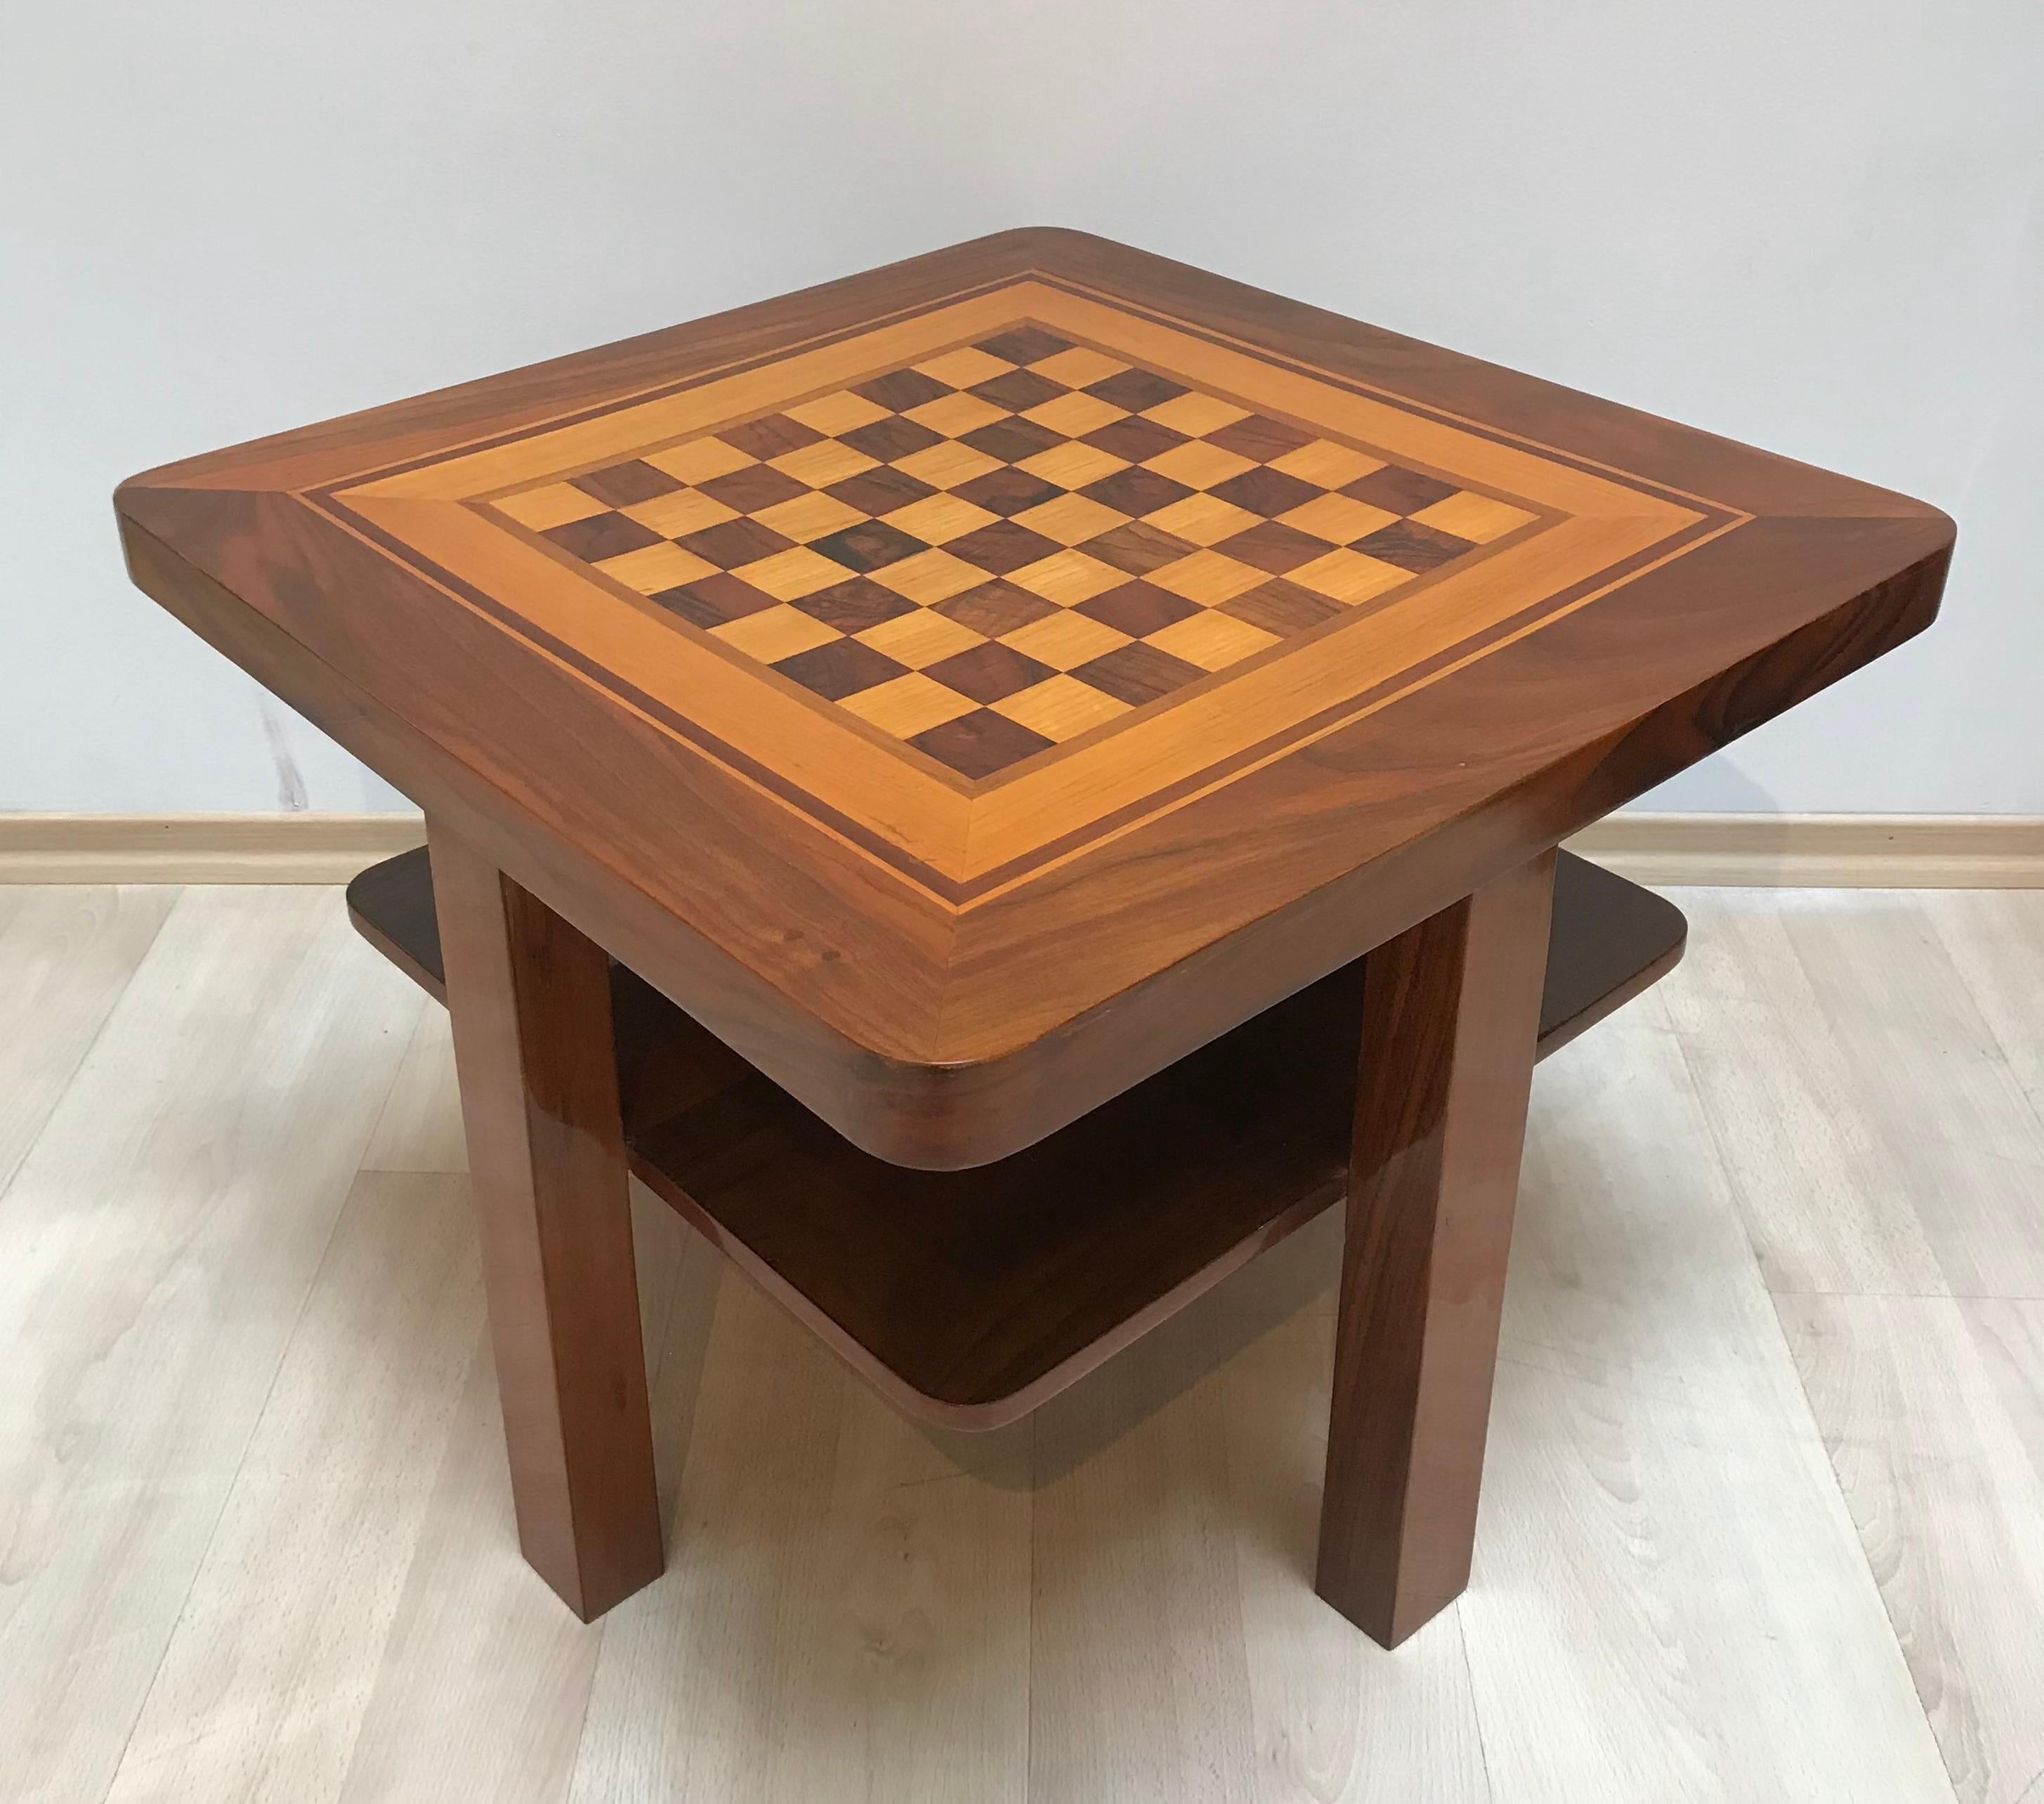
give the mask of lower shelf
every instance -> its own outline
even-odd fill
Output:
[[[1358,1060],[1364,960],[1356,960],[1043,1141],[995,1164],[960,1172],[895,1167],[859,1151],[627,969],[613,966],[613,999],[628,1144],[635,1173],[882,1390],[916,1414],[955,1427],[993,1427],[1023,1414],[1342,1197],[1345,1186]],[[1687,925],[1677,909],[1651,893],[1566,853],[1561,856],[1538,1052],[1543,1057],[1664,975],[1681,959]],[[365,870],[348,889],[350,914],[363,935],[424,987],[445,1000],[430,868],[421,849]]]

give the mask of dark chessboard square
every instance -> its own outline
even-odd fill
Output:
[[[988,354],[1021,365],[1031,364],[1071,348],[1070,342],[1035,325],[1021,325],[980,342],[977,348]]]
[[[674,479],[642,460],[633,460],[572,479],[574,487],[613,507],[624,507],[674,491],[683,486]]]
[[[853,638],[844,638],[818,646],[779,661],[772,667],[813,693],[835,702],[907,673],[907,667]]]
[[[753,514],[810,491],[807,485],[764,464],[755,464],[709,479],[697,485],[702,492],[740,514]]]
[[[752,520],[740,518],[723,522],[686,536],[678,541],[686,550],[726,570],[754,562],[790,548],[793,541]]]
[[[951,555],[997,575],[1005,575],[1059,552],[1063,548],[1056,541],[1005,518],[947,541],[943,548]]]
[[[956,496],[1005,518],[1059,497],[1066,491],[1058,486],[1015,467],[1004,467],[991,471],[959,486],[952,491]]]
[[[1056,605],[1016,586],[997,579],[938,602],[933,611],[994,640],[1057,611]]]
[[[1312,441],[1315,435],[1304,429],[1265,416],[1252,414],[1205,435],[1208,441],[1238,455],[1266,463]]]
[[[1216,545],[1214,548],[1245,564],[1275,575],[1281,575],[1335,548],[1329,542],[1274,520],[1266,519]]]
[[[1208,674],[1200,667],[1139,640],[1075,667],[1070,674],[1097,689],[1133,706],[1139,706],[1162,697]]]
[[[960,442],[986,455],[1012,464],[1068,440],[1062,435],[1034,422],[1016,417],[995,421],[963,435]]]
[[[1187,435],[1157,423],[1132,415],[1108,423],[1083,436],[1082,443],[1132,463],[1142,463],[1186,441]]]
[[[1339,605],[1285,580],[1274,579],[1220,605],[1218,610],[1284,638],[1307,631],[1344,611]]]
[[[1152,525],[1137,521],[1111,529],[1078,548],[1086,555],[1131,575],[1144,575],[1193,553],[1198,547]]]
[[[1214,486],[1210,492],[1220,498],[1249,511],[1270,517],[1285,513],[1326,492],[1319,487],[1268,467],[1259,467],[1241,473]]]
[[[1134,466],[1100,479],[1078,491],[1086,498],[1138,518],[1174,503],[1194,492],[1188,487],[1153,471]]]
[[[1021,413],[1067,391],[1064,386],[1034,371],[1017,368],[975,386],[969,391],[976,397],[1015,413]]]
[[[942,435],[914,421],[896,417],[878,420],[838,435],[840,441],[883,463],[891,462],[942,441]]]
[[[1199,610],[1197,604],[1137,579],[1079,603],[1074,611],[1098,621],[1139,640]]]
[[[930,548],[925,542],[881,521],[867,521],[813,541],[810,549],[854,571],[866,571],[882,567]]]
[[[763,460],[777,456],[817,441],[824,435],[783,414],[774,414],[735,427],[720,429],[717,436],[724,442],[756,458]]]
[[[548,529],[541,535],[577,559],[594,562],[661,542],[660,536],[623,514],[610,512]]]
[[[1454,485],[1397,465],[1388,465],[1347,485],[1339,491],[1346,496],[1401,514],[1409,514],[1458,492]]]
[[[1189,392],[1185,386],[1140,368],[1130,367],[1089,386],[1085,392],[1133,413],[1141,412]]]
[[[963,776],[976,779],[989,776],[1051,747],[1053,741],[991,710],[982,709],[943,724],[911,739],[909,743]]]
[[[654,594],[651,599],[705,629],[778,606],[777,599],[727,572],[720,572]]]
[[[937,492],[932,486],[907,473],[882,464],[831,485],[823,492],[846,506],[870,516],[879,517]]]
[[[913,369],[902,369],[859,385],[851,391],[870,402],[899,413],[955,391],[951,386]]]
[[[1407,518],[1381,529],[1354,542],[1352,548],[1407,571],[1419,573],[1437,568],[1473,548],[1470,541]]]
[[[1054,669],[1008,646],[991,643],[977,646],[926,667],[925,674],[943,685],[983,704],[989,703],[1028,688],[1056,674]]]
[[[848,635],[858,633],[914,610],[915,603],[863,576],[855,576],[801,598],[789,605]]]

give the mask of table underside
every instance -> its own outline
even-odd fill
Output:
[[[613,964],[613,1005],[626,1139],[633,1172],[883,1391],[913,1414],[953,1426],[991,1428],[1024,1414],[1345,1194],[1354,1120],[1365,960],[1356,960],[1037,1144],[992,1164],[955,1172],[906,1169],[863,1153],[623,965]],[[1686,925],[1676,907],[1637,886],[1566,853],[1559,860],[1538,1047],[1543,1058],[1663,976],[1681,957]],[[348,888],[350,915],[367,939],[443,1002],[444,971],[431,871],[423,848],[365,870]]]

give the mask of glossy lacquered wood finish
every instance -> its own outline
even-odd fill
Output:
[[[521,1546],[528,1561],[579,1616],[588,1621],[659,1575],[662,1548],[634,1263],[606,954],[451,834],[436,828],[431,841],[434,883],[472,1175],[478,1206],[486,1286]]]
[[[900,1163],[938,1168],[985,1163],[1030,1143],[1431,914],[1919,629],[1935,613],[1951,529],[1937,510],[1075,234],[1008,233],[717,320],[155,472],[122,488],[121,525],[137,581],[861,1146]],[[929,802],[914,822],[864,821],[848,791],[833,819],[777,791],[795,775],[719,760],[661,719],[663,675],[574,660],[520,635],[475,598],[516,560],[492,538],[474,570],[402,548],[409,508],[464,536],[459,504],[390,490],[488,445],[536,445],[731,382],[770,406],[774,368],[1018,285],[1051,294],[1064,321],[1095,320],[1117,353],[1269,410],[1309,387],[1335,434],[1389,413],[1482,493],[1516,471],[1570,501],[1547,510],[1612,536],[1681,531],[1523,633],[1508,619],[1468,662],[1431,664],[1358,706],[1097,826],[1101,798],[1128,773],[1082,744],[955,790],[923,771]],[[866,841],[896,825],[959,874],[953,890],[889,863]],[[1199,751],[1170,710],[1137,721],[1164,764]],[[1469,578],[1459,607],[1506,609],[1503,552]],[[971,887],[983,852],[1051,835],[992,887]],[[1035,813],[1012,806],[1032,783],[1043,786]],[[1060,790],[1043,771],[1091,772]]]
[[[1462,1591],[1469,1575],[1498,1331],[1540,1008],[1551,907],[1551,854],[1506,875],[1374,952],[1368,962],[1316,1587],[1323,1598],[1385,1646],[1396,1646]]]
[[[1556,856],[1536,1056],[1544,1060],[1667,975],[1680,962],[1686,946],[1688,923],[1680,908],[1663,897],[1583,857],[1562,851]]]
[[[626,1143],[633,1171],[902,1408],[951,1426],[992,1427],[1024,1413],[1343,1196],[1354,1121],[1366,960],[1343,968],[1058,1134],[1011,1158],[962,1174],[926,1174],[890,1166],[853,1147],[620,965],[612,968],[613,1002]],[[1684,947],[1683,917],[1666,901],[1566,854],[1559,861],[1538,1049],[1544,1056],[1673,967]],[[432,879],[422,851],[373,866],[349,887],[350,912],[364,936],[432,994],[444,995]]]

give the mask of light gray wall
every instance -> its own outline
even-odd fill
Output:
[[[0,809],[125,811],[380,808],[402,801],[126,587],[106,497],[119,477],[153,463],[693,316],[1014,223],[1082,226],[1926,497],[1959,517],[1961,542],[1944,618],[1927,637],[1667,787],[1653,804],[1695,809],[2044,813],[2044,8],[2030,0],[1723,0],[1708,9],[1634,0],[1348,0],[1245,6],[1239,0],[587,1],[577,6],[380,0],[312,10],[243,0],[71,1],[8,17],[0,90]]]

